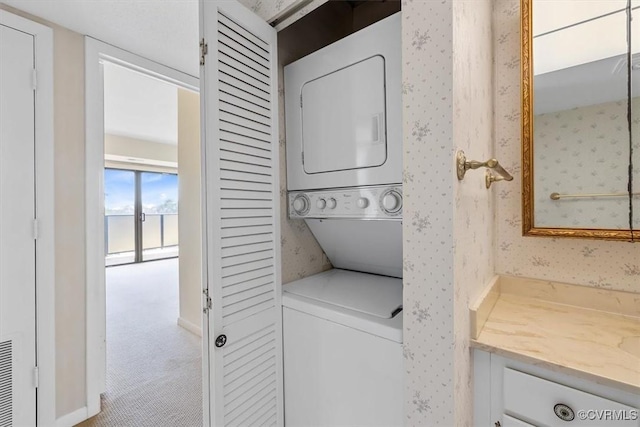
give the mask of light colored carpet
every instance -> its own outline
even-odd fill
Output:
[[[178,309],[178,259],[172,259],[107,268],[107,390],[102,399],[102,413],[78,425],[84,427],[173,426],[202,426],[201,339],[177,325]]]

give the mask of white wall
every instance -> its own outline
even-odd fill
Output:
[[[179,316],[178,323],[182,326],[201,335],[202,311],[201,299],[202,295],[202,255],[201,199],[200,110],[199,94],[183,89],[178,89],[178,163],[179,185],[179,240],[180,244],[179,267]]]
[[[166,162],[178,162],[178,147],[174,144],[169,144],[152,141],[136,139],[112,134],[105,134],[105,154],[154,160]]]
[[[55,174],[56,256],[56,397],[57,415],[61,416],[85,406],[85,335],[85,268],[84,264],[85,244],[85,231],[84,167],[84,38],[79,34],[54,26],[54,58]]]

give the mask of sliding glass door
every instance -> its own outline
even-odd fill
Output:
[[[174,257],[178,257],[178,178],[176,174],[137,171],[106,168],[105,174],[105,249],[107,266]]]
[[[141,188],[142,238],[142,252],[141,257],[143,261],[178,256],[178,175],[144,172],[140,172]]]
[[[105,195],[105,243],[106,265],[114,265],[135,262],[136,234],[135,208],[136,204],[136,175],[134,171],[113,169],[105,169],[104,181]]]

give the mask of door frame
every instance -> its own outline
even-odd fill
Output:
[[[51,28],[0,9],[0,24],[34,36],[34,56],[37,73],[37,82],[35,94],[35,185],[37,229],[36,250],[36,342],[37,348],[36,361],[38,369],[37,404],[37,424],[51,426],[56,424],[55,325],[55,231],[54,136],[53,57],[53,32]]]
[[[102,62],[107,61],[199,93],[199,82],[198,78],[87,36],[85,36],[85,121],[86,143],[85,147],[86,247],[86,379],[87,419],[100,412],[100,394],[106,390],[106,316],[104,218],[104,84]]]

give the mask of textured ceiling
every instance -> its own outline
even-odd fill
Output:
[[[198,0],[0,0],[9,5],[82,34],[91,36],[105,42],[197,77],[199,73],[198,58]]]

